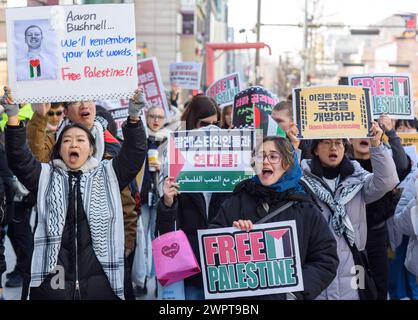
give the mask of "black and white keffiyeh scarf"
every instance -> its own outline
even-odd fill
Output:
[[[107,277],[114,292],[119,298],[124,299],[124,235],[123,214],[118,181],[112,165],[112,161],[103,160],[100,163],[92,156],[80,170],[84,173],[80,177],[80,189],[83,201],[83,205],[90,229],[93,249]],[[70,192],[68,169],[62,160],[54,160],[53,164],[42,164],[37,201],[38,222],[34,237],[34,250],[32,260],[30,287],[39,287],[46,277],[53,271],[57,264],[68,207],[68,196]]]
[[[325,182],[320,178],[312,174],[305,172],[301,180],[307,184],[307,185],[319,200],[323,202],[329,207],[332,212],[332,226],[335,233],[338,237],[342,237],[345,234],[350,244],[353,245],[355,240],[355,235],[353,226],[345,209],[345,205],[352,200],[357,193],[364,187],[365,179],[369,174],[364,170],[356,173],[358,180],[356,184],[339,183],[336,189],[335,195],[327,188],[325,186]]]

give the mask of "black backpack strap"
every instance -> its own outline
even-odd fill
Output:
[[[278,214],[291,207],[295,202],[296,201],[291,201],[289,202],[275,210],[269,214],[265,216],[255,223],[257,224],[261,224],[269,220]]]

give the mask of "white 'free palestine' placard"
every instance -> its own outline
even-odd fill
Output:
[[[113,100],[131,97],[138,84],[136,60],[136,46],[134,8],[134,4],[104,4],[101,5],[52,6],[19,8],[10,8],[6,10],[6,21],[7,25],[9,86],[17,103],[30,102],[50,102],[107,99]]]

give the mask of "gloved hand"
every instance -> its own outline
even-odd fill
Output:
[[[5,86],[4,89],[4,94],[2,98],[1,99],[0,103],[3,104],[5,111],[9,118],[17,115],[19,111],[19,106],[16,104],[14,104],[12,94],[11,96],[11,91],[9,87]]]
[[[144,93],[142,89],[136,89],[133,98],[129,100],[128,114],[129,116],[134,117],[139,117],[142,109],[147,106],[147,102],[146,102]]]

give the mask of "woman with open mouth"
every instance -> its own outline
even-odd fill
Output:
[[[335,240],[319,210],[305,191],[300,183],[302,173],[297,156],[289,140],[275,136],[263,138],[263,144],[258,150],[255,157],[255,165],[256,175],[252,178],[243,181],[237,185],[231,197],[223,203],[217,216],[210,224],[209,228],[236,227],[244,231],[252,231],[254,223],[265,223],[295,220],[297,231],[304,287],[303,291],[286,294],[276,294],[251,298],[280,300],[291,299],[315,299],[331,282],[335,277],[338,264]]]
[[[125,141],[118,155],[111,160],[99,160],[93,157],[96,150],[94,138],[90,130],[82,124],[70,124],[65,127],[54,146],[50,163],[40,163],[29,150],[26,141],[26,129],[17,116],[18,107],[14,104],[9,90],[6,86],[4,99],[6,103],[5,110],[8,116],[6,131],[6,149],[9,163],[12,170],[25,187],[37,197],[37,225],[34,236],[34,249],[32,260],[29,296],[30,300],[69,300],[73,299],[92,300],[105,300],[124,299],[124,230],[122,205],[120,193],[135,177],[143,163],[147,149],[145,133],[140,116],[140,109],[144,106],[140,102],[143,95],[140,90],[136,92],[128,110],[129,117],[123,127]]]
[[[376,291],[371,282],[367,287],[357,286],[357,279],[363,283],[366,278],[358,279],[356,277],[358,265],[359,251],[365,250],[367,235],[366,205],[379,199],[394,188],[399,181],[395,165],[389,150],[382,145],[380,140],[383,132],[376,122],[373,122],[371,130],[370,148],[371,162],[373,173],[364,170],[357,161],[350,161],[345,154],[347,141],[343,139],[330,139],[314,140],[312,144],[312,160],[302,160],[303,176],[302,180],[309,192],[321,208],[323,214],[337,242],[337,250],[340,263],[338,267],[337,276],[328,288],[319,295],[317,299],[326,300],[343,300],[376,299]],[[366,277],[364,268],[360,275]]]

